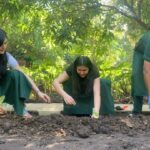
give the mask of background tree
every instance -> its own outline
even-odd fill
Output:
[[[149,23],[150,19],[149,14],[149,9],[150,2],[146,0],[104,0],[32,0],[0,0],[0,27],[7,31],[9,39],[9,51],[15,55],[25,71],[31,75],[42,89],[49,93],[52,90],[51,83],[56,75],[57,76],[77,55],[88,55],[98,66],[102,77],[110,78],[113,82],[113,92],[115,99],[120,99],[124,97],[130,97],[130,83],[132,56],[134,46],[141,34],[150,28]]]

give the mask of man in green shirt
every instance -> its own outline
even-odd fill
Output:
[[[133,109],[133,114],[140,114],[142,111],[143,100],[143,96],[148,96],[148,104],[150,109],[150,32],[148,32],[144,34],[138,42],[135,47],[133,59],[132,70],[132,94],[134,102]]]

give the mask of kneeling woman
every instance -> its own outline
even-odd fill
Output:
[[[30,118],[32,117],[25,108],[25,107],[24,103],[27,98],[28,100],[31,90],[32,88],[36,94],[38,97],[46,102],[49,102],[50,100],[49,96],[39,90],[35,83],[25,74],[22,72],[17,61],[10,53],[6,52],[7,44],[7,36],[5,31],[1,29],[0,30],[0,96],[5,96],[4,102],[8,103],[12,105],[17,115],[20,115],[24,117],[25,118]]]
[[[64,113],[70,115],[92,115],[93,118],[99,118],[99,113],[102,115],[108,115],[113,113],[114,111],[114,103],[113,98],[111,94],[111,82],[103,78],[100,82],[99,73],[96,67],[87,56],[80,56],[75,59],[75,60],[67,69],[54,80],[53,85],[57,92],[63,97],[64,101]],[[61,85],[61,84],[63,84],[63,89]]]

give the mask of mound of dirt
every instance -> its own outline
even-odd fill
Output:
[[[12,114],[8,114],[0,118],[0,134],[17,135],[22,135],[30,137],[35,136],[40,136],[40,137],[48,135],[58,136],[74,136],[83,138],[87,138],[94,134],[104,134],[121,133],[134,136],[137,132],[138,130],[138,133],[144,133],[149,131],[150,127],[150,117],[148,116],[140,115],[134,118],[130,118],[126,116],[103,116],[99,119],[93,119],[89,117],[85,117],[65,116],[60,114],[55,114],[48,116],[39,116],[34,114],[34,117],[31,119],[25,120],[22,118]]]
[[[29,150],[39,150],[44,147],[51,146],[53,145],[53,148],[48,148],[55,150],[59,149],[63,150],[68,149],[77,150],[79,145],[81,150],[86,148],[87,150],[94,149],[99,149],[99,146],[101,146],[101,150],[119,150],[139,148],[143,147],[143,141],[146,142],[146,138],[148,140],[144,148],[148,148],[150,136],[150,115],[140,115],[136,117],[132,118],[120,114],[113,116],[103,116],[99,119],[93,119],[89,117],[63,116],[65,115],[54,114],[49,116],[38,116],[37,114],[33,114],[34,116],[32,119],[26,120],[13,114],[7,114],[0,118],[0,144],[1,150],[8,149],[12,147],[16,150],[22,149],[30,145],[28,144],[34,143],[34,146]],[[11,144],[10,137],[17,137],[16,144],[14,147],[14,140]],[[142,137],[138,140],[137,137]],[[22,141],[22,148],[20,146]],[[134,142],[133,139],[137,139]],[[74,143],[74,148],[72,144],[72,143]],[[147,138],[144,136],[147,135]],[[65,143],[64,145],[61,143]]]

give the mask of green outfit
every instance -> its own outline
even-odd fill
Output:
[[[134,102],[133,114],[134,113],[140,113],[142,112],[143,96],[148,96],[146,88],[144,81],[143,69],[144,61],[149,61],[150,63],[150,31],[143,35],[143,36],[139,41],[136,46],[134,52],[132,68],[132,94]]]
[[[4,102],[8,103],[9,104],[13,105],[15,111],[17,115],[22,115],[24,110],[24,101],[29,97],[31,90],[31,85],[28,81],[24,74],[19,71],[15,70],[9,70],[5,73],[7,74],[1,79],[0,80],[0,96],[5,96]]]
[[[99,74],[97,70],[97,72],[93,74],[93,76],[91,84],[90,83],[90,79],[77,77],[79,78],[80,88],[80,92],[78,92],[78,95],[75,95],[73,91],[74,90],[73,85],[72,74],[71,69],[72,71],[71,65],[66,71],[69,76],[70,76],[70,79],[63,83],[64,90],[75,99],[76,103],[76,105],[69,105],[64,102],[64,114],[77,115],[90,115],[92,114],[92,110],[94,106],[94,100],[93,89],[93,85],[94,79],[99,77]],[[100,114],[102,115],[106,115],[113,114],[114,112],[114,102],[113,98],[111,94],[111,83],[110,81],[105,79],[101,79],[101,84],[100,82],[101,88],[101,103]],[[88,89],[87,92],[86,94],[86,89]],[[91,86],[91,90],[89,90],[90,88]]]
[[[76,105],[67,105],[64,101],[64,113],[72,115],[77,114],[91,115],[92,114],[92,110],[94,105],[94,100],[93,95],[89,96],[83,95],[76,98],[75,96],[74,98],[76,101]],[[111,83],[110,81],[105,79],[101,79],[101,103],[100,114],[102,115],[106,115],[113,114],[114,112],[114,100],[111,94]],[[72,89],[72,84],[70,79],[63,84],[64,89],[69,95],[73,96]]]

